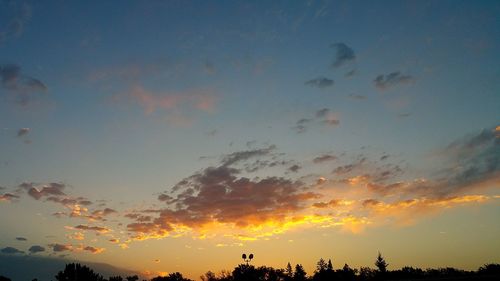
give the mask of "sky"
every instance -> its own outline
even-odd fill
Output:
[[[331,259],[336,269],[347,263],[353,267],[372,266],[379,250],[393,269],[408,265],[427,267],[451,266],[475,270],[484,263],[500,262],[500,52],[500,1],[20,1],[0,0],[0,253],[2,257],[55,258],[108,264],[152,276],[178,271],[196,280],[203,272],[230,269],[241,262],[241,253],[255,254],[252,264],[279,267],[299,263],[311,274],[319,258]]]

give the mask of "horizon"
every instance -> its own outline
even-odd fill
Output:
[[[453,267],[472,271],[487,263],[500,263],[500,64],[500,1],[384,1],[378,2],[317,0],[289,2],[249,1],[22,1],[0,0],[0,255],[7,257],[31,256],[103,263],[153,275],[178,271],[195,280],[207,270],[219,271],[238,263],[242,253],[255,253],[255,263],[280,268],[288,263],[301,264],[312,273],[319,258],[332,259],[335,269],[347,262],[351,267],[371,266],[379,250],[394,268],[410,265],[422,268]]]

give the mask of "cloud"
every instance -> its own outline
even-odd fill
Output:
[[[0,194],[0,202],[10,202],[14,199],[18,199],[19,197],[19,196],[14,194],[8,193],[3,193],[5,194]]]
[[[288,168],[289,172],[290,171],[295,173],[299,171],[302,167],[296,164],[293,165]]]
[[[24,254],[24,252],[17,249],[13,247],[6,247],[2,249],[1,248],[0,252],[4,254]]]
[[[32,13],[31,6],[26,3],[23,3],[17,12],[12,11],[12,12],[7,13],[13,15],[9,22],[7,26],[3,27],[4,26],[0,27],[0,44],[10,39],[20,37],[24,31],[25,26],[31,17]],[[14,8],[18,8],[15,5]],[[1,1],[0,5],[2,5]]]
[[[393,72],[386,75],[378,75],[373,81],[376,87],[381,90],[385,90],[401,84],[408,84],[413,83],[416,81],[415,80],[412,76],[408,75],[404,75],[399,71],[395,71],[397,72]]]
[[[335,54],[335,58],[332,64],[332,67],[337,68],[353,61],[354,61],[356,57],[354,52],[352,48],[343,43],[336,43],[331,45],[332,48],[335,49],[336,53]]]
[[[326,108],[325,108],[318,110],[315,114],[316,118],[324,118],[330,113],[330,109]]]
[[[19,241],[27,241],[27,239],[23,237],[16,237],[15,239]]]
[[[94,231],[100,233],[105,233],[110,232],[110,229],[104,227],[92,226],[82,225],[78,225],[73,228],[86,231]]]
[[[319,78],[312,79],[305,82],[304,84],[309,86],[316,87],[322,89],[333,86],[334,84],[334,80],[326,78],[327,77],[317,77]]]
[[[227,225],[233,225],[239,228],[256,227],[270,222],[279,223],[285,223],[287,216],[292,215],[297,211],[304,209],[307,201],[320,197],[315,192],[303,191],[304,184],[300,182],[278,177],[269,177],[261,179],[252,179],[238,176],[239,170],[228,166],[227,162],[235,164],[237,162],[222,160],[223,165],[215,167],[209,167],[186,178],[175,185],[173,189],[177,194],[171,202],[170,207],[161,210],[158,217],[151,222],[135,222],[127,225],[129,231],[136,233],[135,239],[161,238],[176,232],[179,228],[200,229],[216,224]],[[243,154],[249,156],[254,154]]]
[[[315,112],[315,116],[312,118],[304,118],[300,119],[295,123],[297,124],[291,128],[296,131],[298,133],[304,133],[311,124],[315,121],[325,125],[331,126],[335,126],[339,125],[340,122],[338,118],[338,114],[331,111],[330,109],[326,108],[322,108]]]
[[[265,148],[257,149],[242,151],[235,152],[227,155],[223,157],[222,161],[222,165],[225,166],[230,166],[238,163],[252,158],[264,156],[269,155],[276,149],[276,145],[270,145],[269,147]]]
[[[17,137],[21,137],[29,134],[30,130],[30,128],[23,128],[19,129],[17,133]]]
[[[363,201],[362,206],[369,211],[373,220],[381,217],[385,224],[392,219],[394,224],[401,225],[410,225],[415,223],[417,219],[426,216],[432,215],[453,207],[475,203],[482,203],[490,199],[488,196],[480,195],[466,195],[464,196],[457,196],[433,199],[427,198],[421,198],[402,200],[388,203],[373,199],[368,199]]]
[[[3,89],[5,93],[5,98],[10,101],[17,103],[22,106],[28,105],[32,100],[38,96],[38,94],[46,92],[47,88],[44,83],[39,80],[29,76],[22,74],[20,66],[13,64],[5,64],[0,66],[0,89]]]
[[[72,251],[73,249],[72,245],[61,244],[55,243],[56,244],[51,244],[49,245],[55,253],[56,252],[61,252],[68,251]]]
[[[87,246],[83,247],[84,252],[85,251],[88,251],[92,253],[93,254],[98,254],[103,252],[104,250],[105,252],[105,248],[94,247],[90,246]]]
[[[19,185],[20,188],[27,190],[28,194],[29,195],[33,198],[37,200],[38,200],[44,197],[51,196],[62,196],[67,195],[62,191],[65,187],[65,185],[61,183],[50,183],[39,186],[37,186],[33,183],[26,182]]]
[[[43,247],[38,245],[34,245],[30,247],[28,251],[32,254],[38,253],[40,252],[44,252],[46,249]]]
[[[338,158],[334,155],[328,154],[323,154],[325,155],[318,156],[313,159],[313,163],[319,164],[322,163],[332,161],[337,159]]]
[[[115,100],[120,100],[123,96],[130,102],[143,107],[146,114],[151,114],[160,109],[168,111],[181,108],[188,109],[194,109],[206,112],[212,112],[215,108],[216,99],[213,90],[192,89],[181,92],[156,92],[146,89],[139,85],[136,85],[123,95],[115,95]]]

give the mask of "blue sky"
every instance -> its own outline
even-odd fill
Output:
[[[12,237],[34,233],[30,241],[48,249],[40,254],[57,255],[54,244],[71,245],[63,253],[75,258],[112,263],[114,258],[129,266],[122,251],[138,252],[147,259],[157,259],[157,254],[141,247],[142,243],[163,243],[164,247],[201,242],[193,237],[206,234],[211,244],[264,249],[262,238],[290,240],[288,234],[310,239],[320,236],[318,228],[327,227],[329,235],[360,235],[366,242],[388,228],[388,240],[402,238],[401,228],[419,233],[441,232],[432,220],[471,223],[469,212],[480,212],[482,225],[499,234],[498,215],[500,104],[499,3],[495,1],[271,1],[81,1],[0,1],[0,181],[2,238],[0,248],[11,246]],[[483,258],[498,260],[498,242],[485,239]],[[204,182],[215,171],[228,193],[216,200],[217,187]],[[93,201],[80,216],[71,216],[79,202],[61,203],[61,198]],[[172,271],[170,263],[136,265],[136,270]],[[255,218],[232,210],[241,200],[262,217]],[[78,225],[105,227],[109,230],[92,239]],[[427,265],[457,264],[464,267],[476,267],[475,260],[456,262],[452,258]],[[313,265],[321,246],[312,246],[302,262]],[[276,191],[273,203],[259,201],[261,188]],[[111,218],[88,218],[92,212],[112,208]],[[232,255],[226,252],[218,263],[206,263],[206,269],[219,269]],[[295,196],[293,205],[282,206],[282,188]],[[131,216],[149,209],[158,210],[145,222]],[[86,257],[84,247],[91,244],[103,250]],[[118,236],[126,251],[107,243]],[[156,199],[162,193],[176,198],[170,203]],[[213,229],[218,225],[234,238],[228,239]],[[237,234],[244,234],[257,240],[239,242]],[[417,207],[419,215],[409,220],[407,211]],[[272,236],[263,236],[265,226],[277,230]],[[75,231],[85,234],[85,240],[73,241]],[[363,266],[361,249],[352,259]],[[287,257],[275,257],[270,263],[281,264]],[[201,201],[209,210],[190,204]],[[439,240],[425,237],[421,239],[432,244]],[[203,212],[211,214],[211,220],[200,217]],[[190,212],[189,218],[182,217],[181,210]],[[244,190],[247,197],[235,199]],[[21,219],[12,220],[13,210]],[[407,207],[403,200],[415,200]],[[487,241],[495,245],[488,251]]]

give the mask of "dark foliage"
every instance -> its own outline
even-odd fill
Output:
[[[322,258],[317,262],[315,272],[310,276],[308,276],[302,265],[298,264],[293,267],[289,262],[284,269],[277,269],[270,267],[263,266],[257,267],[247,264],[241,264],[235,267],[232,272],[224,271],[218,274],[209,271],[199,278],[203,281],[359,281],[398,280],[429,280],[450,281],[455,280],[459,281],[466,280],[484,281],[488,280],[500,280],[500,264],[486,264],[482,266],[476,271],[468,271],[456,269],[450,267],[424,270],[417,268],[407,266],[394,270],[388,270],[388,264],[379,252],[375,262],[377,269],[362,267],[358,269],[351,268],[347,263],[341,268],[335,270],[331,260],[326,261]],[[54,278],[58,281],[140,281],[137,275],[124,277],[118,276],[113,276],[106,280],[100,275],[88,267],[80,264],[71,263],[66,265],[64,270],[59,272]],[[194,281],[186,278],[180,272],[176,272],[165,276],[159,276],[151,279],[150,281]],[[8,277],[0,276],[0,281],[12,281]]]
[[[86,266],[83,266],[79,264],[72,263],[66,265],[64,271],[60,271],[54,278],[58,281],[79,281],[83,280],[88,281],[104,281],[104,278],[100,275],[96,273],[91,269]]]

